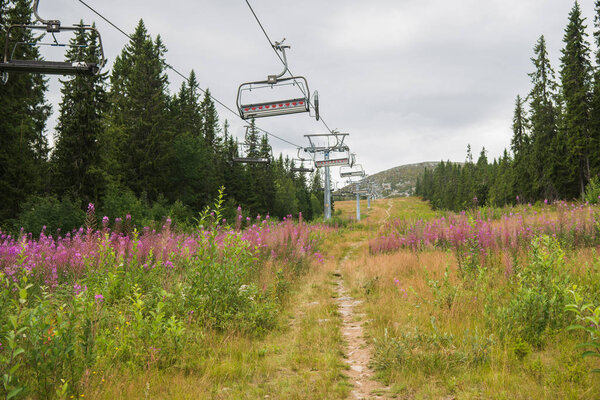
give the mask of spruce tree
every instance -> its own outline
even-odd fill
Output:
[[[536,70],[529,74],[531,78],[533,86],[529,96],[530,100],[531,152],[531,176],[527,176],[525,180],[529,180],[533,186],[535,199],[546,198],[556,198],[558,194],[555,187],[552,173],[557,159],[564,155],[553,153],[557,132],[557,119],[555,103],[557,86],[553,70],[549,60],[544,36],[541,36],[534,48],[535,57],[531,59]],[[522,161],[515,158],[516,163]],[[519,174],[520,170],[515,172]]]
[[[103,186],[103,179],[101,171],[98,141],[104,128],[103,119],[108,106],[107,97],[105,88],[106,74],[95,76],[87,76],[77,75],[62,81],[62,99],[55,136],[55,148],[52,156],[53,176],[53,184],[55,192],[60,195],[70,193],[74,198],[83,200],[83,204],[96,203],[100,197]],[[81,60],[98,63],[100,59],[97,32],[81,30],[76,31],[75,37],[70,42],[71,47],[65,57],[70,61]]]
[[[565,46],[562,51],[561,64],[561,76],[562,90],[565,108],[564,113],[564,135],[567,141],[569,171],[563,171],[573,178],[565,197],[583,196],[585,186],[589,180],[591,172],[590,155],[591,143],[589,130],[590,126],[589,116],[590,106],[591,65],[589,58],[589,47],[587,42],[584,22],[578,2],[576,2],[569,15],[569,22],[565,30],[564,40]]]
[[[212,155],[206,145],[203,135],[203,121],[200,103],[200,95],[194,70],[190,72],[188,80],[182,84],[180,90],[173,98],[171,102],[172,117],[174,132],[174,165],[172,173],[172,192],[168,196],[171,200],[178,199],[195,211],[200,211],[212,200],[211,195],[217,190],[214,182],[206,182],[206,171],[212,168]]]
[[[511,147],[514,157],[514,161],[512,164],[514,180],[513,181],[513,192],[521,199],[526,199],[531,200],[533,196],[532,186],[531,161],[531,147],[530,138],[527,133],[528,127],[528,122],[521,97],[517,95],[513,120],[513,136],[511,140]]]
[[[594,39],[596,46],[595,63],[593,77],[593,84],[590,108],[590,151],[591,158],[590,161],[592,171],[592,175],[597,176],[600,174],[600,0],[595,1],[595,16],[594,20],[595,26],[594,35]]]
[[[115,153],[110,158],[110,173],[117,172],[116,182],[129,186],[138,196],[146,192],[150,200],[158,199],[159,194],[171,191],[171,182],[173,159],[173,133],[169,119],[166,68],[164,58],[165,49],[159,36],[153,41],[141,19],[129,42],[115,61],[112,72],[110,97],[111,105],[108,134],[113,146],[109,149]]]
[[[207,164],[204,173],[204,180],[206,183],[206,190],[209,197],[213,198],[217,193],[219,186],[225,184],[221,166],[223,162],[222,157],[222,150],[223,142],[220,133],[221,129],[219,125],[218,116],[214,103],[211,97],[210,90],[206,89],[203,99],[200,105],[200,111],[202,118],[202,134],[207,152]]]
[[[43,75],[26,73],[12,73],[5,85],[0,86],[0,223],[16,217],[19,211],[19,205],[23,203],[28,196],[40,193],[46,186],[48,146],[44,131],[46,122],[50,112],[50,107],[46,102],[44,96],[47,86],[47,80]],[[16,0],[9,3],[3,1],[0,5],[1,28],[6,33],[6,27],[11,24],[30,24],[32,11],[29,0]],[[40,59],[40,54],[36,46],[16,46],[12,55],[16,59]],[[11,31],[10,42],[35,42],[37,38],[29,30],[15,29]]]

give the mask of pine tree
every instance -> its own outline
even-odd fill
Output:
[[[104,128],[103,119],[108,106],[105,88],[106,74],[91,77],[78,75],[63,81],[62,93],[63,97],[61,103],[55,137],[55,149],[52,156],[52,162],[54,173],[52,181],[57,194],[70,193],[74,198],[83,200],[83,204],[96,203],[100,196],[103,187],[98,140]],[[67,60],[83,60],[87,62],[99,62],[100,58],[97,33],[80,29],[71,41],[71,48],[66,54]]]
[[[564,40],[565,46],[562,51],[561,64],[561,75],[562,89],[565,106],[564,115],[564,133],[567,139],[570,175],[573,179],[572,184],[565,195],[568,197],[583,196],[585,186],[590,178],[590,152],[591,144],[589,127],[591,68],[589,57],[589,47],[586,41],[586,35],[584,22],[578,2],[576,2],[569,15],[569,22],[565,30]]]

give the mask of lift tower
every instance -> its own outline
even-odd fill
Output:
[[[304,151],[312,154],[316,168],[324,168],[324,175],[325,179],[324,186],[324,219],[327,220],[331,219],[331,198],[330,175],[329,166],[353,166],[353,159],[350,153],[349,147],[344,142],[345,138],[350,134],[333,131],[332,133],[326,134],[316,134],[304,135],[309,141],[309,146],[303,149]]]

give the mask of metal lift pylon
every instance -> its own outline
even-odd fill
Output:
[[[331,219],[331,198],[330,175],[330,166],[351,166],[353,163],[353,158],[351,157],[349,147],[344,144],[344,140],[350,134],[334,132],[327,134],[316,134],[304,135],[309,141],[309,147],[304,148],[304,151],[312,153],[316,168],[324,168],[324,218],[326,221]],[[318,143],[319,139],[326,141],[326,144]],[[316,155],[321,154],[323,158],[317,160]]]

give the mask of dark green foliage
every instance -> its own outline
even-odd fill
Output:
[[[562,54],[560,71],[563,97],[565,106],[564,111],[564,123],[562,127],[568,147],[569,171],[573,179],[565,194],[568,197],[582,197],[585,186],[590,178],[590,167],[591,147],[589,125],[591,75],[592,71],[589,55],[589,47],[586,38],[584,19],[581,15],[580,5],[576,2],[569,15],[569,20],[563,40],[565,44]]]
[[[46,234],[55,235],[59,227],[63,233],[65,233],[82,226],[84,221],[85,215],[79,203],[67,197],[60,199],[53,196],[31,196],[22,206],[22,210],[18,219],[15,224],[16,229],[22,228],[27,232],[38,234],[45,228]]]
[[[558,194],[555,187],[553,173],[559,157],[555,150],[557,146],[557,117],[556,96],[557,85],[554,79],[554,72],[549,62],[544,35],[541,36],[534,48],[535,57],[531,59],[536,70],[529,74],[532,81],[533,87],[530,93],[530,104],[531,154],[526,155],[524,162],[529,160],[531,164],[531,177],[527,171],[515,171],[520,180],[525,181],[529,178],[529,182],[533,183],[533,189],[531,198],[538,198],[542,197],[550,199],[556,198]]]
[[[166,51],[159,35],[153,42],[142,20],[140,21],[130,41],[115,61],[111,78],[109,130],[108,134],[114,139],[115,147],[110,157],[117,157],[118,174],[115,180],[125,182],[138,196],[144,191],[152,201],[161,193],[168,192],[170,185],[170,175],[173,156],[172,145],[173,133],[169,123],[167,85],[164,57]]]
[[[600,1],[597,0],[595,4],[595,10],[596,14],[594,18],[595,31],[594,32],[594,40],[596,47],[595,62],[595,66],[593,74],[592,93],[590,103],[590,123],[589,127],[590,131],[590,150],[594,155],[600,153],[600,68],[597,66],[600,66]],[[597,176],[600,172],[600,159],[592,156],[591,161],[592,174]]]
[[[101,170],[98,140],[104,128],[103,115],[107,108],[107,98],[105,90],[106,75],[102,75],[90,77],[78,75],[64,80],[62,91],[63,95],[55,138],[55,147],[52,157],[52,166],[53,174],[52,181],[55,193],[70,193],[73,197],[81,199],[84,204],[97,202],[103,189],[103,174]],[[67,53],[67,60],[84,60],[88,62],[98,62],[100,58],[98,51],[98,39],[95,32],[89,33],[81,29],[70,44],[89,47],[73,47]]]
[[[44,135],[45,124],[51,108],[45,103],[44,94],[46,87],[46,79],[40,75],[15,73],[10,75],[7,84],[0,87],[0,221],[5,221],[16,216],[19,211],[19,206],[28,196],[39,193],[44,189],[47,170],[46,162],[48,151],[47,139]],[[17,0],[9,3],[2,2],[0,11],[2,24],[0,31],[7,25],[29,23],[32,12],[29,1]],[[39,53],[34,46],[17,46],[13,55],[17,59],[39,59]],[[34,36],[29,30],[11,30],[11,41],[34,41]]]

